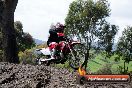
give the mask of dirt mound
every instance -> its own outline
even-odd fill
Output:
[[[49,67],[41,65],[35,65],[37,66],[30,65],[12,64],[1,62],[0,65],[0,88],[87,88],[95,88],[93,87],[100,88],[131,88],[130,85],[131,84],[92,84],[78,85],[76,81],[76,72],[70,72],[66,69],[51,67]]]
[[[46,67],[42,66],[38,66],[26,65],[14,64],[4,63],[0,63],[0,87],[4,88],[13,87],[17,88],[19,87],[23,87],[21,88],[25,87],[29,88],[30,87],[37,87],[41,86],[45,87],[46,85],[47,84],[48,84],[50,77],[51,77],[50,72]]]

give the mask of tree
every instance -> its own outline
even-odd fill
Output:
[[[2,32],[2,38],[3,50],[3,54],[4,56],[2,61],[10,62],[13,63],[17,63],[19,62],[18,55],[16,40],[16,38],[14,26],[14,14],[18,1],[19,0],[0,0],[0,25]]]
[[[18,47],[19,52],[20,51],[25,51],[23,50],[29,49],[35,46],[35,43],[32,37],[29,33],[23,32],[23,26],[21,22],[20,21],[16,21],[14,24],[16,32],[16,39]]]
[[[104,25],[102,26],[100,31],[98,35],[99,39],[99,43],[98,41],[99,44],[98,44],[100,48],[104,48],[104,49],[106,52],[106,56],[109,57],[111,55],[114,42],[115,35],[117,34],[118,30],[118,26],[109,24],[110,23],[104,23],[106,24],[102,24]]]
[[[127,29],[126,27],[122,33],[122,35],[119,39],[117,45],[117,54],[118,54],[123,57],[124,63],[124,64],[123,68],[121,66],[118,67],[121,69],[121,72],[126,73],[128,72],[128,66],[126,69],[126,63],[130,64],[129,63],[131,60],[132,62],[132,27],[131,26],[127,26]],[[124,69],[123,72],[122,69],[123,69]]]
[[[117,52],[124,57],[125,62],[130,63],[128,62],[132,61],[132,27],[129,26],[126,28],[125,29],[122,34],[122,35],[119,40],[117,46]]]
[[[75,0],[77,1],[73,1],[70,5],[68,14],[65,20],[66,26],[67,27],[65,31],[66,34],[73,37],[75,36],[79,38],[81,42],[82,41],[86,42],[86,51],[87,49],[85,64],[85,68],[86,68],[88,57],[89,59],[89,52],[91,48],[92,43],[93,43],[98,36],[97,36],[100,30],[98,30],[106,21],[105,22],[105,18],[109,16],[110,14],[109,3],[105,0],[99,0],[96,2],[95,2],[92,0]]]

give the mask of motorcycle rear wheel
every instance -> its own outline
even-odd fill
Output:
[[[85,48],[83,44],[75,44],[72,49],[71,52],[71,54],[70,52],[68,57],[69,59],[69,63],[70,67],[74,69],[74,70],[78,70],[79,67],[83,64],[84,64],[85,59],[85,55],[86,51],[85,53]]]

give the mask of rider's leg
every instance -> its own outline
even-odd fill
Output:
[[[51,59],[55,59],[57,50],[56,49],[57,43],[53,42],[55,43],[51,43],[53,44],[53,47],[51,51]]]

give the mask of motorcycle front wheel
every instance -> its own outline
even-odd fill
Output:
[[[69,60],[69,63],[70,67],[76,70],[78,70],[79,67],[83,64],[84,64],[85,59],[85,55],[86,51],[84,50],[86,50],[83,44],[77,44],[73,45],[73,48],[71,50],[71,51],[68,56]]]

